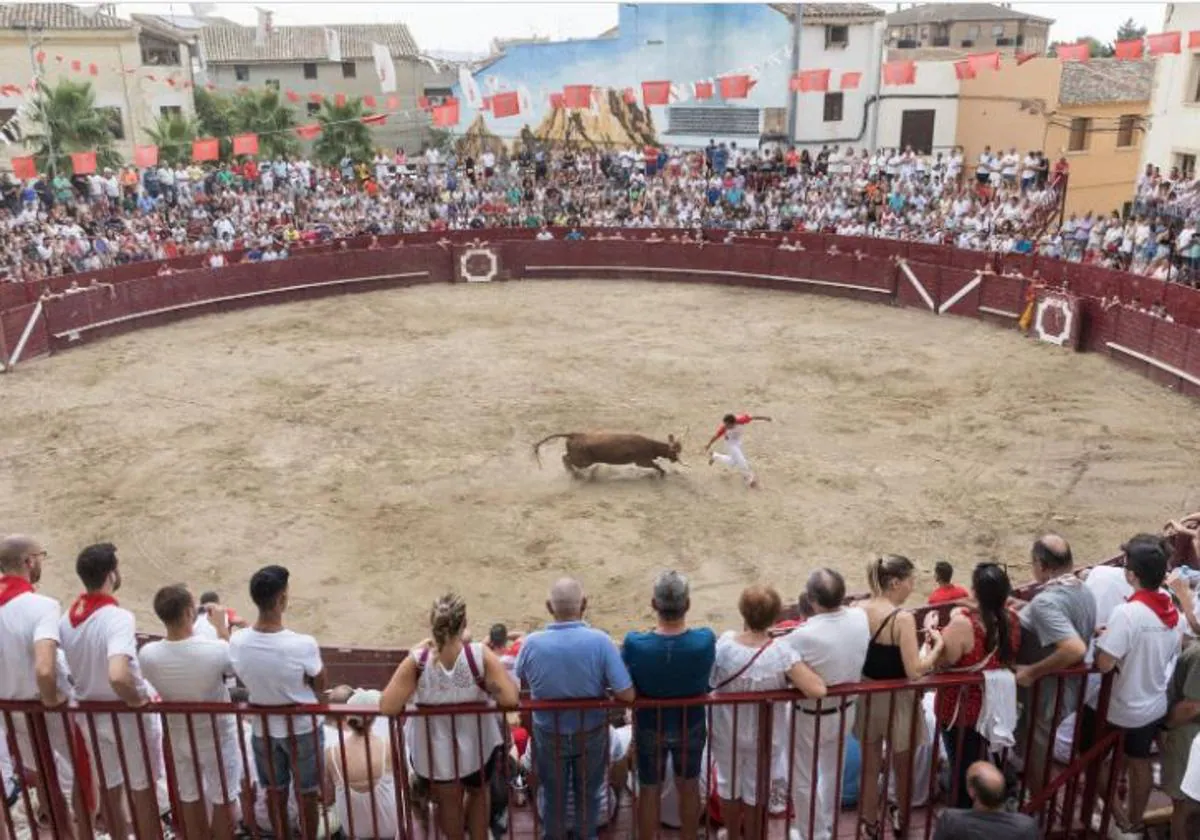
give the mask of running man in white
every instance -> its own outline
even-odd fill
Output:
[[[716,461],[739,470],[743,475],[748,487],[753,488],[758,486],[756,478],[741,448],[742,427],[754,421],[771,422],[771,418],[766,416],[752,416],[748,414],[726,414],[721,425],[707,444],[705,451],[709,453],[709,463]],[[726,450],[724,454],[711,452],[712,446],[723,437]]]

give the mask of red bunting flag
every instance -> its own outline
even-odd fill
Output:
[[[320,103],[323,98],[322,94],[315,92],[309,93],[309,100],[315,103]]]
[[[565,107],[572,109],[581,109],[590,107],[592,85],[568,85],[564,87],[563,94],[564,103]]]
[[[183,83],[182,88],[185,90],[193,88],[194,84],[191,80],[185,80]]]
[[[56,62],[61,64],[64,60],[64,56],[60,54],[56,54],[54,57],[56,61]]]
[[[637,98],[634,89],[628,87],[623,89],[623,100],[625,104],[630,105],[636,104]]]
[[[554,92],[549,95],[550,107],[554,110],[559,110],[564,108],[564,97],[562,93],[558,92]]]
[[[484,96],[482,99],[481,110],[486,111],[492,111],[493,96]]]
[[[712,98],[714,86],[712,82],[705,81],[701,82],[695,82],[693,86],[693,94],[695,99],[700,100],[707,100]]]
[[[457,125],[459,121],[459,103],[457,99],[450,98],[444,101],[442,105],[434,107],[432,113],[432,121],[434,126],[445,128],[451,127]]]
[[[75,175],[85,175],[95,173],[97,165],[96,156],[94,151],[85,152],[71,153],[72,170]]]
[[[432,107],[428,97],[421,95],[417,100],[418,108],[423,111],[429,111]]]
[[[858,89],[863,73],[855,71],[856,72],[846,72],[842,73],[840,81],[840,90],[847,90]]]
[[[361,122],[366,125],[384,125],[387,121],[388,115],[384,114],[374,114],[372,115],[366,115],[361,118]]]
[[[794,92],[828,92],[831,73],[830,69],[800,71],[789,80],[789,88]]]
[[[335,106],[340,108],[345,107],[347,100],[345,93],[336,93],[335,95],[334,102]]]
[[[737,75],[718,78],[719,87],[722,99],[743,99],[748,97],[750,91],[756,82],[748,75]]]
[[[1016,52],[1015,57],[1016,65],[1020,66],[1038,56],[1037,52]]]
[[[969,61],[959,61],[954,63],[954,69],[957,80],[962,81],[976,78],[976,71]]]
[[[98,68],[97,64],[93,63],[89,63],[88,67],[88,71],[91,76],[98,76]]]
[[[77,72],[82,72],[82,64],[80,60],[76,59],[70,62],[70,67],[72,71]]]
[[[518,93],[514,91],[495,94],[492,98],[492,113],[498,118],[508,117],[518,115],[520,112]]]
[[[258,138],[256,134],[252,133],[246,133],[233,136],[232,149],[234,155],[257,155],[259,150]]]
[[[315,138],[321,133],[321,129],[320,124],[308,124],[296,127],[294,132],[302,139],[307,140],[311,140]]]
[[[288,100],[293,103],[297,103],[301,101],[302,97],[296,92],[289,89],[284,92]]]
[[[1084,42],[1080,42],[1075,44],[1062,44],[1057,47],[1057,56],[1062,61],[1072,61],[1087,62],[1090,56],[1088,43]]]
[[[376,106],[376,100],[374,96],[368,94],[363,97],[363,103],[366,107],[375,108]]]
[[[192,156],[194,161],[198,162],[216,160],[219,158],[219,142],[217,138],[201,138],[193,141],[192,148]]]
[[[144,168],[157,165],[158,161],[158,146],[152,145],[136,145],[134,148],[134,164],[138,167]]]
[[[386,106],[387,110],[394,111],[398,109],[399,105],[399,101],[397,97],[393,96],[389,96],[386,102]]]
[[[888,61],[883,66],[883,81],[885,85],[899,86],[915,84],[916,78],[916,66],[915,61],[910,60]]]
[[[35,59],[38,64],[44,64],[46,59],[46,53],[40,50],[35,53]]]
[[[980,70],[985,69],[1000,70],[1000,52],[995,52],[980,54],[973,54],[968,56],[968,61],[973,72],[977,74]]]
[[[178,81],[173,77],[169,77],[165,80],[170,87],[175,87]]]
[[[1194,30],[1189,32],[1188,39],[1188,49],[1195,49],[1200,48],[1200,30]]]
[[[1132,39],[1128,40],[1117,41],[1114,45],[1114,57],[1121,60],[1139,60],[1143,57],[1144,43],[1142,39]]]
[[[1147,36],[1147,40],[1149,52],[1153,57],[1165,54],[1179,54],[1181,50],[1181,31],[1171,31]]]
[[[20,86],[13,84],[5,84],[0,87],[0,95],[8,96],[11,95],[23,95]]]
[[[12,170],[15,177],[21,180],[33,179],[37,177],[37,173],[35,161],[33,156],[23,156],[21,157],[15,157],[11,159]]]
[[[669,104],[671,84],[669,81],[648,81],[642,83],[642,89],[643,103],[647,106],[657,106]]]

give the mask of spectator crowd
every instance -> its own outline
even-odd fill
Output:
[[[1200,268],[1200,180],[1150,167],[1139,180],[1133,214],[1058,218],[1061,193],[1070,187],[1067,160],[1052,164],[1042,153],[985,149],[975,161],[965,161],[959,149],[924,156],[907,149],[865,150],[833,145],[816,153],[778,148],[749,149],[712,143],[702,150],[551,151],[530,145],[515,153],[443,154],[431,149],[416,157],[380,151],[373,161],[326,166],[302,159],[108,169],[85,176],[56,175],[2,184],[0,277],[15,282],[199,253],[217,268],[236,250],[243,261],[275,261],[308,244],[347,237],[510,226],[701,228],[735,231],[796,230],[902,239],[996,252],[1034,253],[1125,269],[1162,279],[1195,282]]]
[[[862,837],[906,836],[914,807],[940,804],[934,838],[1036,838],[1044,826],[1018,810],[1045,789],[1056,758],[1069,763],[1114,729],[1123,762],[1097,765],[1095,796],[1124,791],[1112,807],[1118,834],[1141,837],[1155,780],[1172,800],[1171,838],[1193,838],[1200,805],[1200,621],[1195,592],[1200,513],[1123,544],[1123,565],[1077,569],[1066,539],[1051,533],[1033,543],[1030,564],[1037,587],[1028,603],[1015,598],[1005,565],[983,561],[971,571],[969,587],[955,586],[950,563],[936,563],[937,587],[922,615],[907,607],[919,578],[916,564],[899,554],[876,557],[865,570],[871,593],[865,600],[848,599],[842,574],[818,568],[805,581],[797,619],[782,623],[783,600],[771,585],[747,585],[737,603],[743,626],[721,633],[693,623],[690,581],[678,571],[661,572],[650,591],[656,625],[615,640],[586,622],[588,599],[580,581],[562,577],[548,591],[549,623],[525,636],[494,625],[482,643],[471,638],[465,601],[452,594],[436,600],[429,613],[429,638],[414,644],[382,691],[330,688],[317,640],[286,627],[290,572],[280,565],[262,567],[249,581],[254,620],[244,620],[211,592],[197,598],[182,584],[162,586],[152,601],[163,635],[139,648],[134,615],[118,602],[123,570],[114,545],[84,547],[74,564],[83,592],[66,608],[37,590],[49,557],[37,539],[13,535],[0,542],[0,700],[41,702],[45,719],[19,711],[4,714],[9,763],[59,837],[84,836],[97,823],[112,837],[158,837],[168,764],[179,806],[169,821],[187,837],[233,838],[250,820],[273,836],[333,836],[376,838],[398,836],[400,785],[449,838],[501,836],[509,804],[533,790],[542,837],[590,840],[613,819],[625,794],[634,794],[638,836],[651,837],[666,823],[691,840],[707,817],[720,821],[729,840],[760,839],[768,814],[787,814],[795,838],[830,838],[841,807],[854,804]],[[62,713],[78,702],[106,702],[131,711],[85,717]],[[201,713],[144,714],[161,702],[211,704]],[[920,683],[929,674],[970,674],[982,679]],[[536,707],[517,715],[523,688]],[[1111,693],[1102,701],[1101,675],[1110,673]],[[311,708],[322,702],[345,705],[338,713]]]

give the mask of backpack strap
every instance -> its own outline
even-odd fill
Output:
[[[426,646],[421,649],[415,658],[415,662],[419,674],[425,670],[428,660],[430,652],[430,648]]]
[[[483,693],[488,693],[486,682],[474,655],[471,643],[463,644],[463,651],[465,659],[476,684]]]
[[[765,651],[769,647],[773,644],[774,639],[772,638],[758,648],[745,664],[733,674],[713,687],[714,691],[723,688],[743,675]]]

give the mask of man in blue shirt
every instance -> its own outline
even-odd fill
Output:
[[[546,606],[555,620],[525,638],[514,669],[519,680],[529,688],[533,700],[604,699],[609,691],[616,699],[630,703],[635,697],[631,679],[612,640],[605,633],[589,627],[582,619],[587,604],[581,583],[571,578],[562,578],[553,585]],[[575,809],[575,824],[571,828],[577,840],[596,840],[602,785],[606,783],[608,743],[607,709],[580,711],[535,711],[533,715],[534,760],[541,814],[545,815],[542,827],[543,840],[562,840],[566,837],[567,785],[572,785],[573,801],[585,803],[583,809]]]
[[[715,655],[715,635],[710,628],[688,629],[685,616],[690,606],[688,578],[674,570],[661,573],[655,583],[651,605],[658,617],[657,628],[648,632],[629,632],[624,641],[623,656],[639,695],[650,698],[686,698],[707,694]],[[665,772],[666,756],[670,756],[680,800],[680,836],[685,840],[696,840],[702,802],[698,783],[706,738],[706,718],[704,705],[666,706],[638,710],[635,716],[636,763],[641,794],[638,799],[638,837],[655,837],[659,821],[660,783]]]

